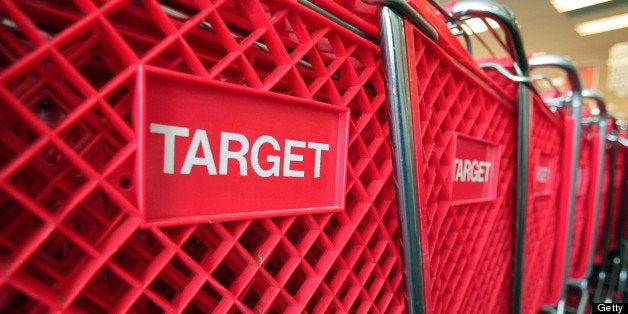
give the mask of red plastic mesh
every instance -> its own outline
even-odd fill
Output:
[[[623,177],[625,169],[625,160],[623,154],[628,153],[621,145],[618,144],[615,165],[610,165],[610,150],[612,145],[617,145],[613,142],[606,141],[606,148],[604,164],[604,168],[600,209],[598,221],[598,230],[596,239],[595,264],[601,264],[603,256],[604,246],[604,229],[609,227],[609,245],[608,249],[612,250],[616,248],[617,231],[620,207],[619,209],[621,197],[625,197],[621,189]],[[613,191],[613,198],[610,209],[608,206],[608,195],[611,188]],[[615,179],[613,183],[609,182],[609,178],[610,170],[614,172]],[[611,214],[610,225],[606,226],[606,216]],[[613,126],[613,121],[609,119],[608,125]]]
[[[455,62],[445,51],[411,26],[407,26],[409,54],[412,94],[417,96],[413,101],[413,111],[418,128],[415,132],[418,160],[420,227],[420,235],[423,246],[423,258],[428,312],[441,313],[508,313],[511,304],[514,225],[514,206],[515,118],[514,107]],[[499,171],[496,200],[462,205],[452,205],[451,184],[453,159],[448,148],[456,132],[498,144]]]
[[[624,197],[622,189],[622,185],[625,168],[625,160],[624,155],[626,151],[625,147],[616,141],[617,148],[616,161],[612,171],[614,171],[614,181],[612,185],[613,193],[612,207],[610,211],[611,217],[609,249],[613,250],[617,249],[618,239],[617,240],[618,231],[617,231],[620,225],[620,206],[621,198]]]
[[[586,134],[582,134],[578,169],[578,176],[576,180],[576,194],[574,212],[572,223],[572,228],[571,241],[569,274],[572,274],[579,258],[579,253],[584,240],[583,236],[586,213],[587,194],[586,188],[582,188],[590,183],[589,171],[592,169],[584,168],[590,165],[590,147],[586,142]]]
[[[564,263],[556,255],[559,238],[558,231],[559,216],[561,212],[559,199],[562,177],[562,158],[564,139],[564,130],[562,120],[558,114],[551,113],[540,97],[533,96],[531,106],[531,128],[529,146],[529,158],[528,177],[533,179],[528,180],[527,192],[528,196],[525,223],[525,234],[522,302],[522,313],[537,313],[546,302],[552,288],[556,283],[552,281],[554,269],[552,265]],[[535,195],[534,183],[536,176],[537,154],[543,154],[553,160],[551,167],[555,174],[550,177],[551,192]]]
[[[625,214],[624,216],[624,220],[620,227],[623,226],[622,235],[623,238],[628,238],[628,223],[625,221],[628,220],[628,186],[623,186],[620,191],[620,198],[619,202],[620,210],[623,210]],[[620,145],[620,150],[622,150],[623,166],[623,175],[624,181],[626,176],[628,176],[628,166],[626,163],[626,155],[628,155],[628,146]],[[624,126],[620,127],[618,131],[618,137],[624,140],[628,140],[628,127]],[[622,199],[624,203],[624,207],[622,209],[621,205]]]
[[[596,241],[595,258],[594,263],[599,265],[602,261],[603,249],[603,239],[606,217],[608,214],[608,208],[607,203],[609,187],[609,175],[610,167],[609,144],[606,140],[606,149],[604,157],[604,167],[602,181],[602,187],[600,199],[600,210],[598,216],[598,224],[596,237]]]
[[[489,76],[496,86],[498,86],[504,96],[505,96],[510,100],[514,102],[518,94],[518,84],[513,83],[512,81],[492,68],[483,68],[484,72]],[[514,73],[513,62],[508,58],[481,58],[476,60],[477,64],[490,63],[496,63]]]
[[[311,2],[330,13],[364,32],[374,38],[379,38],[378,8],[376,5],[368,4],[360,0],[312,0]]]
[[[164,1],[145,0],[21,1],[0,1],[0,100],[0,262],[0,312],[30,311],[87,312],[325,312],[404,312],[402,275],[384,89],[379,48],[291,1],[276,0]],[[351,108],[346,210],[338,213],[295,216],[160,228],[141,229],[133,182],[137,144],[131,117],[136,67],[143,63],[206,78]]]
[[[570,263],[568,273],[569,278],[579,279],[584,277],[586,270],[592,243],[591,242],[591,236],[593,231],[594,207],[594,196],[597,188],[596,179],[598,161],[599,137],[597,134],[598,130],[596,125],[584,125],[582,128],[578,176],[576,190],[576,200],[572,225],[572,230],[570,254]]]

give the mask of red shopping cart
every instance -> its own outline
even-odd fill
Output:
[[[605,178],[606,188],[604,192],[605,202],[600,214],[604,219],[600,221],[599,226],[601,233],[597,240],[596,261],[599,266],[597,281],[594,297],[594,302],[610,302],[622,298],[626,284],[625,278],[626,274],[626,248],[621,239],[625,217],[622,199],[625,195],[625,188],[624,184],[626,173],[625,157],[626,152],[625,141],[619,137],[619,123],[612,117],[613,130],[606,138],[609,158],[605,161],[608,170]]]
[[[573,240],[570,252],[570,262],[568,276],[571,286],[579,290],[577,309],[578,313],[583,313],[589,301],[588,281],[592,274],[593,261],[599,214],[601,197],[605,149],[604,143],[607,130],[607,117],[604,100],[598,93],[588,90],[583,90],[583,96],[587,101],[586,116],[583,120],[583,132],[581,140],[581,149],[579,161],[576,196],[576,204],[573,221]]]
[[[579,75],[572,62],[566,57],[555,55],[540,55],[531,57],[530,63],[533,68],[548,67],[555,67],[565,71],[571,91],[568,98],[561,94],[556,100],[544,99],[549,104],[554,104],[568,110],[557,110],[552,116],[546,111],[545,116],[557,118],[558,125],[543,125],[544,118],[539,117],[535,125],[533,112],[531,139],[532,147],[536,146],[536,156],[532,157],[538,160],[530,174],[533,179],[530,183],[532,191],[528,198],[534,200],[528,204],[526,215],[526,233],[524,259],[524,289],[529,289],[529,293],[524,293],[524,299],[534,295],[538,297],[534,302],[537,307],[539,301],[552,306],[557,306],[559,311],[563,310],[566,294],[566,289],[572,234],[572,224],[576,199],[576,180],[580,141],[580,126],[582,98]],[[559,177],[555,179],[553,188],[558,189],[560,198],[553,201],[545,185],[545,173],[552,173],[551,166],[554,159],[559,159],[561,165],[556,168]],[[562,123],[562,131],[551,137],[555,139],[562,138],[562,145],[542,147],[548,143],[535,135],[534,129],[538,127],[538,132],[547,132],[551,129],[556,130]],[[538,257],[547,254],[547,248],[551,253],[545,257],[551,261],[546,269],[545,278],[534,279],[535,275],[525,271],[525,264],[529,267],[537,267],[548,261]],[[529,308],[528,311],[538,311],[538,308]],[[548,283],[539,285],[535,280]],[[549,244],[545,243],[543,239],[549,239]],[[534,291],[535,287],[543,292]]]
[[[405,306],[391,148],[382,65],[377,45],[294,1],[89,1],[42,1],[13,0],[0,2],[0,121],[0,201],[2,220],[0,228],[0,311],[95,312],[359,312],[402,312]],[[204,178],[172,195],[167,177]],[[307,176],[310,183],[329,175],[328,185],[291,186]],[[297,130],[305,125],[326,137],[310,140]],[[319,190],[333,191],[325,203],[309,203]],[[331,167],[323,160],[343,160],[347,161]],[[280,200],[311,200],[281,205]],[[236,184],[256,176],[257,183]],[[243,206],[228,208],[223,205],[238,203]],[[268,132],[253,128],[263,124]],[[283,127],[286,134],[272,133]],[[197,200],[178,206],[178,201]],[[258,194],[248,194],[254,185]]]
[[[518,190],[518,222],[517,249],[515,273],[515,295],[513,312],[538,312],[547,304],[558,305],[565,291],[567,251],[570,228],[569,208],[573,205],[571,179],[576,174],[573,164],[573,151],[577,148],[573,140],[578,119],[565,113],[550,109],[541,96],[530,86],[531,80],[527,77],[528,67],[527,63],[514,63],[509,59],[491,57],[478,60],[482,68],[500,84],[501,90],[508,94],[515,94],[520,109],[519,124],[518,184],[527,188]],[[537,66],[543,64],[565,68],[574,81],[575,86],[578,82],[577,75],[570,61],[561,56],[548,55],[533,59]],[[578,100],[567,99],[563,97],[558,105],[575,106],[571,113],[576,115],[579,109]],[[520,55],[522,60],[526,58],[523,53],[502,44],[513,55]],[[559,97],[559,92],[555,91],[554,97]],[[490,29],[490,23],[485,24]]]
[[[503,90],[494,88],[497,84],[479,68],[455,38],[447,37],[451,31],[438,29],[438,46],[418,28],[408,23],[402,28],[393,20],[393,31],[403,35],[397,38],[406,42],[407,48],[405,55],[397,56],[399,64],[410,64],[408,75],[409,89],[415,146],[417,154],[418,206],[420,218],[419,233],[422,251],[425,313],[468,312],[508,312],[511,308],[515,211],[516,197],[514,193],[516,132],[516,108],[512,102],[516,95],[505,94]],[[443,10],[439,10],[448,20],[459,21],[472,16],[490,16],[504,25],[507,31],[516,30],[515,21],[505,8],[489,1],[458,1],[452,15]],[[436,18],[425,15],[426,21]],[[447,45],[448,51],[443,51],[443,45]]]

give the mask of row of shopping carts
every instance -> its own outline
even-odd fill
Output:
[[[277,0],[7,0],[0,3],[0,312],[234,312],[517,313],[586,311],[589,302],[625,301],[628,255],[626,217],[628,129],[608,113],[601,95],[583,88],[575,65],[563,55],[527,55],[513,13],[491,0],[461,0],[443,6],[433,1]],[[488,39],[470,31],[467,20],[478,19],[488,27]],[[485,41],[494,40],[503,51],[474,59],[473,49],[492,49]],[[559,73],[565,77],[565,86],[554,86],[548,76]]]

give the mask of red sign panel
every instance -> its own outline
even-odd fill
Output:
[[[218,82],[209,82],[200,78],[154,68],[146,67],[138,73],[137,107],[140,175],[139,203],[147,225],[168,225],[196,222],[211,222],[224,220],[334,211],[340,210],[344,207],[349,109]]]
[[[499,147],[493,143],[477,139],[461,134],[456,133],[453,146],[454,151],[452,186],[452,201],[456,204],[489,201],[494,200],[496,196],[497,182],[499,167]]]
[[[556,175],[555,170],[555,158],[551,155],[540,152],[537,152],[535,159],[534,179],[534,191],[536,196],[544,195],[548,195],[552,193],[553,189],[554,176]]]

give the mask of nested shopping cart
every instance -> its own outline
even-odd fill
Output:
[[[600,220],[598,224],[599,232],[596,244],[595,261],[598,267],[596,288],[593,298],[594,302],[611,302],[618,297],[621,298],[621,291],[625,289],[626,283],[625,278],[626,274],[625,247],[622,243],[622,236],[626,210],[624,201],[626,189],[626,150],[625,141],[619,136],[620,132],[619,123],[611,116],[612,130],[606,137],[606,147],[608,157],[605,161],[606,172],[602,199],[604,200],[600,213]]]
[[[540,55],[532,58],[530,64],[535,67],[550,66],[562,69],[566,71],[576,90],[562,96],[557,88],[546,90],[539,88],[538,82],[549,82],[545,75],[521,76],[523,68],[527,74],[527,64],[522,64],[519,70],[504,59],[482,59],[482,66],[488,74],[497,79],[501,77],[501,84],[505,90],[516,90],[519,85],[518,102],[526,108],[520,116],[519,158],[520,185],[526,187],[519,190],[520,204],[518,214],[517,248],[515,278],[515,300],[513,312],[536,313],[546,306],[557,306],[564,300],[567,271],[570,224],[570,210],[574,205],[575,200],[574,187],[570,183],[577,173],[577,169],[574,165],[575,127],[578,122],[578,100],[571,98],[572,94],[578,93],[578,75],[571,61],[560,55]]]
[[[568,75],[573,91],[569,96],[551,100],[541,96],[529,77],[529,67],[515,23],[506,24],[508,30],[502,37],[484,20],[487,28],[509,54],[511,58],[485,58],[477,60],[489,76],[499,84],[499,89],[518,103],[517,184],[521,187],[517,191],[517,235],[513,290],[513,312],[537,313],[546,305],[561,306],[564,301],[566,287],[569,239],[571,230],[571,214],[575,201],[574,186],[570,183],[577,173],[577,169],[574,165],[577,160],[581,98],[579,77],[571,61],[564,57],[555,55],[536,56],[530,63],[536,67],[551,66],[563,69]],[[462,10],[457,2],[452,8],[460,16],[471,18],[515,20],[507,11],[491,16],[477,9],[482,6],[475,3]],[[551,109],[546,102],[560,101]],[[486,47],[489,53],[493,54],[491,47]],[[463,14],[465,10],[475,14]],[[560,111],[555,109],[559,107],[566,107]],[[551,98],[560,97],[558,93]]]
[[[528,142],[519,135],[527,133],[527,98],[504,89],[477,65],[440,18],[446,18],[459,33],[462,18],[487,16],[501,23],[518,80],[527,75],[527,65],[512,12],[490,1],[458,1],[450,14],[431,1],[382,1],[378,6],[352,1],[227,0],[223,1],[91,0],[58,1],[12,0],[0,2],[0,120],[0,202],[2,219],[0,230],[0,307],[3,311],[178,312],[429,312],[510,312],[520,301],[521,261],[514,263],[516,205],[525,208],[525,184],[528,153],[516,155]]]
[[[524,259],[524,289],[538,287],[543,292],[535,294],[538,298],[534,301],[537,306],[539,301],[552,307],[556,306],[559,312],[564,310],[570,261],[570,249],[572,245],[572,225],[576,204],[578,165],[581,141],[580,137],[582,101],[582,87],[578,71],[570,59],[559,55],[538,55],[530,58],[531,68],[536,69],[553,67],[564,72],[569,89],[567,93],[559,93],[553,97],[546,97],[544,102],[556,107],[554,116],[562,127],[558,138],[562,137],[562,144],[543,148],[542,136],[536,139],[534,133],[535,123],[532,119],[532,142],[537,141],[536,154],[539,161],[528,177],[531,177],[532,193],[528,199],[534,199],[533,203],[529,204],[526,213],[526,245],[533,245],[525,248]],[[550,205],[553,197],[547,194],[543,197],[545,168],[542,163],[553,165],[547,160],[560,159],[560,164],[556,167],[557,177],[553,183],[558,192],[554,205]],[[538,278],[525,269],[526,263],[530,267],[535,267],[546,262],[543,258],[539,259],[539,254],[550,260],[548,277]],[[550,125],[543,126],[540,118],[537,126],[540,133],[549,131]],[[530,235],[537,233],[542,235],[536,238]],[[531,296],[524,293],[523,299]],[[530,308],[531,311],[538,311],[538,308]],[[558,148],[558,152],[547,151]],[[533,280],[546,283],[540,285]],[[545,239],[551,244],[544,243]]]
[[[604,162],[603,179],[601,193],[601,200],[599,217],[598,222],[598,232],[596,236],[596,246],[594,263],[598,265],[601,264],[603,252],[605,233],[607,233],[606,228],[606,222],[609,206],[608,201],[609,192],[612,197],[612,189],[609,189],[610,186],[611,160],[615,158],[615,153],[611,154],[613,145],[613,141],[610,141],[616,136],[617,130],[615,120],[611,115],[607,120],[607,134],[604,139],[604,145],[605,151]]]
[[[609,228],[608,239],[609,246],[606,248],[610,251],[616,250],[623,232],[621,214],[621,200],[623,196],[622,185],[625,173],[625,159],[624,155],[626,151],[625,149],[624,142],[619,140],[620,136],[619,131],[619,125],[616,125],[616,134],[609,139],[611,142],[611,146],[609,154],[614,154],[614,163],[612,163],[612,179],[609,174],[609,187],[612,191],[612,197],[609,197],[608,204],[609,221],[608,228]]]
[[[446,35],[451,31],[438,29],[438,45],[419,28],[390,14],[383,16],[383,21],[390,21],[390,26],[382,29],[397,35],[392,42],[406,42],[406,50],[394,50],[392,43],[384,54],[398,71],[388,75],[399,79],[399,91],[394,93],[408,98],[399,100],[401,104],[408,103],[414,130],[414,144],[418,190],[419,234],[421,247],[424,311],[429,313],[484,312],[510,313],[513,292],[515,211],[517,200],[515,189],[516,174],[517,120],[516,91],[505,91],[479,67],[455,38]],[[450,12],[436,6],[441,18],[446,19],[453,31],[463,35],[463,21],[470,18],[491,18],[502,25],[510,55],[510,62],[527,62],[521,46],[514,17],[509,10],[491,1],[457,1]],[[405,64],[411,65],[406,73]],[[435,18],[428,15],[427,20]]]
[[[577,307],[578,313],[584,313],[589,301],[589,279],[593,273],[593,262],[597,229],[601,198],[605,148],[604,144],[607,131],[607,116],[605,102],[601,95],[591,90],[583,90],[582,94],[586,102],[586,106],[583,111],[583,118],[580,154],[578,164],[578,176],[576,180],[576,200],[573,219],[572,238],[568,276],[570,285],[579,291]]]
[[[402,312],[406,307],[399,239],[400,224],[397,206],[393,165],[383,67],[378,44],[365,33],[330,20],[331,13],[309,9],[318,7],[305,1],[214,1],[96,0],[58,1],[12,0],[0,2],[0,227],[0,311],[129,312]]]

